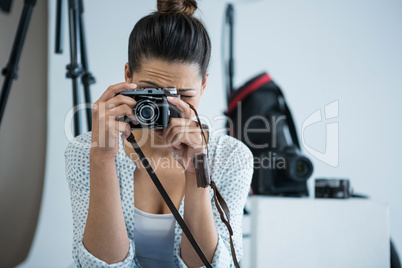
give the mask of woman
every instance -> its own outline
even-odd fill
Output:
[[[208,75],[207,69],[211,53],[210,39],[204,25],[192,15],[197,8],[196,0],[158,0],[158,11],[143,18],[135,25],[129,40],[129,61],[125,66],[125,82],[109,87],[93,106],[93,121],[92,132],[83,134],[71,141],[65,152],[67,180],[70,186],[74,227],[73,257],[77,266],[88,267],[197,267],[204,265],[176,222],[131,146],[126,139],[132,132],[164,187],[209,261],[215,267],[229,267],[233,265],[229,242],[229,235],[213,202],[213,191],[208,188],[197,188],[193,159],[195,154],[205,152],[201,135],[188,103],[197,108],[200,98],[206,87]],[[251,152],[244,144],[226,135],[216,135],[211,131],[208,138],[209,160],[212,177],[229,207],[231,214],[231,223],[234,233],[233,239],[238,261],[242,255],[242,233],[241,226],[242,214],[249,187],[253,169]],[[133,109],[137,103],[132,98],[116,94],[122,91],[146,88],[176,87],[181,98],[168,98],[168,102],[182,110],[182,118],[171,118],[166,129],[157,131],[148,129],[132,130],[128,124],[117,119],[126,115],[136,124]]]

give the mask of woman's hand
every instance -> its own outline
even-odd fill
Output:
[[[195,170],[193,162],[194,156],[197,154],[205,152],[205,146],[198,123],[192,120],[192,111],[188,104],[179,98],[173,97],[167,97],[169,103],[177,107],[182,113],[182,118],[170,118],[167,128],[162,131],[162,136],[168,146],[172,156],[179,162],[187,174],[188,173],[195,174]]]
[[[123,132],[121,138],[126,139],[131,133],[131,129],[129,123],[118,121],[118,117],[126,116],[130,118],[134,124],[136,124],[133,109],[136,105],[136,101],[129,97],[121,95],[115,95],[125,90],[132,90],[138,87],[134,84],[126,83],[121,83],[109,87],[95,103],[94,103],[92,111],[92,127],[91,152],[101,153],[103,155],[107,155],[113,157],[118,153],[118,146],[119,132]]]

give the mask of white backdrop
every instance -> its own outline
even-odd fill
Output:
[[[402,217],[402,181],[400,167],[402,144],[402,109],[400,104],[402,96],[402,2],[394,0],[377,1],[373,0],[337,1],[309,0],[305,1],[281,0],[236,5],[236,86],[266,69],[284,91],[295,118],[300,134],[302,124],[312,113],[337,100],[339,116],[310,126],[305,131],[306,147],[324,152],[326,145],[326,122],[339,127],[339,137],[329,144],[331,148],[339,139],[339,156],[331,155],[340,161],[334,168],[311,156],[315,167],[314,177],[349,177],[356,191],[389,202],[391,218],[391,234],[398,248],[402,249]],[[68,142],[64,130],[64,120],[72,104],[70,80],[65,78],[65,66],[69,61],[69,52],[66,23],[65,55],[54,55],[55,1],[49,1],[49,57],[48,98],[49,118],[47,163],[43,204],[37,232],[29,258],[21,267],[66,267],[71,263],[72,221],[68,186],[65,180],[63,152]],[[123,0],[113,1],[85,1],[85,18],[90,69],[98,81],[92,88],[92,97],[94,102],[108,86],[124,80],[124,64],[127,60],[127,42],[130,31],[138,19],[154,10],[156,1],[144,0]],[[205,22],[212,40],[213,52],[207,89],[201,101],[200,113],[212,120],[215,128],[221,127],[224,121],[213,121],[213,117],[222,114],[225,108],[224,91],[222,82],[221,37],[224,4],[213,1],[202,1],[199,6],[202,12],[197,13]]]

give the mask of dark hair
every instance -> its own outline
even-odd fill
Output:
[[[193,16],[193,14],[197,8],[197,2],[194,0],[157,0],[158,11],[154,12],[149,15],[144,17],[137,22],[132,31],[129,38],[129,46],[128,50],[129,66],[131,74],[141,69],[141,63],[143,60],[158,59],[165,60],[174,63],[185,63],[196,64],[199,66],[201,78],[205,78],[211,55],[211,44],[209,36],[202,22]]]

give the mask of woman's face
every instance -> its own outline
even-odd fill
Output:
[[[200,74],[199,67],[196,65],[185,63],[172,63],[162,60],[155,60],[142,61],[142,67],[140,71],[131,73],[127,62],[125,66],[125,81],[136,84],[138,88],[176,88],[178,95],[180,95],[182,100],[191,104],[197,109],[199,102],[201,96],[205,90],[208,74],[208,72],[203,80]]]

